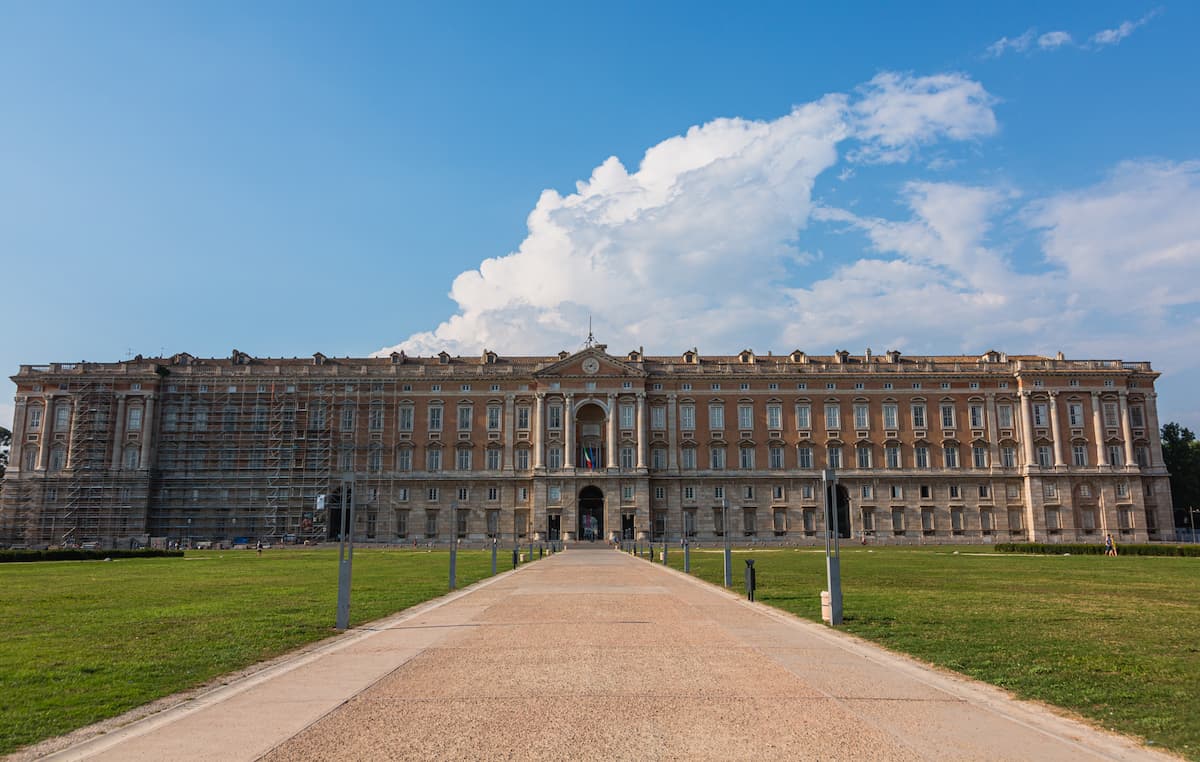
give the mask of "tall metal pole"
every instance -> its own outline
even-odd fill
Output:
[[[449,590],[456,590],[456,557],[457,543],[458,505],[457,501],[452,501],[451,506],[452,511],[451,520],[451,539],[449,569]]]
[[[1197,542],[1194,519],[1194,515],[1197,510],[1195,507],[1189,507],[1189,521],[1191,532],[1191,540],[1194,544]]]
[[[349,625],[352,559],[353,551],[354,508],[355,494],[353,476],[348,474],[342,478],[342,493],[339,542],[339,575],[336,629],[345,630]]]
[[[836,472],[832,469],[823,470],[822,477],[825,499],[826,521],[826,546],[827,578],[831,607],[831,625],[840,625],[842,621],[842,595],[840,581],[840,546],[838,526],[838,501]]]
[[[723,496],[722,499],[722,514],[724,545],[724,585],[727,589],[732,587],[732,569],[730,529],[728,519],[728,498]]]
[[[494,577],[497,572],[497,552],[498,538],[494,535],[492,539],[491,558],[491,573]]]

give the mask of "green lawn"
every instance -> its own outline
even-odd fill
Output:
[[[1045,701],[1074,711],[1107,728],[1135,735],[1196,760],[1200,755],[1200,558],[1142,557],[993,555],[985,548],[865,548],[851,546],[843,550],[844,629],[885,646],[1005,688],[1022,697]],[[734,552],[733,589],[744,592],[744,559],[755,559],[758,581],[757,600],[820,622],[819,592],[826,587],[824,550],[758,550]],[[722,553],[705,548],[692,553],[692,573],[719,585],[722,580]],[[683,552],[675,545],[667,556],[671,566],[682,568]]]
[[[251,551],[189,552],[182,558],[0,564],[0,624],[0,754],[83,726],[333,634],[337,593],[337,550],[270,550],[259,556]],[[352,625],[373,620],[447,592],[449,551],[357,550],[354,555],[351,615]],[[458,576],[460,588],[490,575],[490,552],[472,550],[458,553]],[[499,553],[498,570],[511,569],[511,554]]]

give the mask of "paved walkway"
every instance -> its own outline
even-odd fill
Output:
[[[730,759],[1172,759],[1007,697],[996,689],[936,672],[810,622],[801,621],[667,569],[608,549],[576,548],[348,634],[325,647],[58,754],[53,759],[172,760],[517,759]]]

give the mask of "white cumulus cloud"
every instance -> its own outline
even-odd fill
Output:
[[[450,292],[458,312],[434,328],[380,351],[473,353],[486,346],[508,353],[539,352],[578,346],[589,314],[595,318],[597,336],[617,346],[685,347],[701,343],[731,348],[749,341],[777,342],[785,322],[795,318],[794,305],[785,288],[788,269],[808,261],[798,256],[796,238],[808,222],[815,179],[838,162],[840,145],[847,144],[852,158],[864,162],[900,162],[935,140],[968,140],[996,131],[993,99],[980,84],[958,73],[921,77],[884,72],[851,94],[833,94],[799,106],[776,120],[717,119],[650,147],[633,173],[612,157],[602,163],[568,196],[545,190],[528,218],[528,235],[515,252],[488,259],[455,279]]]

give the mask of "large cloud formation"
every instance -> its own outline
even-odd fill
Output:
[[[527,219],[529,233],[516,252],[483,261],[478,269],[459,274],[450,291],[459,311],[432,331],[415,335],[382,353],[400,349],[413,353],[472,353],[487,345],[509,353],[550,351],[554,347],[577,347],[589,315],[594,317],[597,334],[613,345],[649,345],[660,351],[697,344],[728,347],[749,341],[775,342],[786,334],[783,325],[796,319],[796,305],[786,288],[788,267],[799,257],[795,239],[810,218],[815,179],[839,161],[839,144],[850,143],[850,161],[891,164],[907,160],[922,146],[943,139],[970,140],[996,131],[992,98],[979,83],[959,73],[919,77],[884,72],[851,94],[832,94],[798,107],[774,121],[716,119],[649,148],[636,172],[630,173],[615,156],[606,160],[567,197],[547,189]]]
[[[851,94],[830,94],[769,122],[719,118],[651,147],[634,173],[610,157],[568,196],[545,190],[528,219],[529,234],[517,250],[456,277],[451,294],[460,309],[433,330],[412,336],[394,347],[415,354],[472,354],[487,346],[509,354],[545,354],[581,346],[590,314],[598,337],[620,352],[644,345],[651,353],[675,353],[694,345],[713,354],[749,346],[761,350],[897,349],[911,353],[979,352],[987,348],[1099,358],[1149,359],[1176,379],[1200,369],[1200,214],[1200,163],[1144,160],[1123,163],[1092,185],[1030,200],[1013,187],[913,180],[901,185],[898,199],[908,218],[888,219],[857,213],[851,200],[837,206],[813,197],[817,178],[840,163],[901,166],[936,142],[981,140],[997,131],[993,99],[979,83],[956,73],[921,78],[884,72]],[[807,240],[816,231],[843,245],[817,251]],[[1200,415],[1167,407],[1166,415]]]

